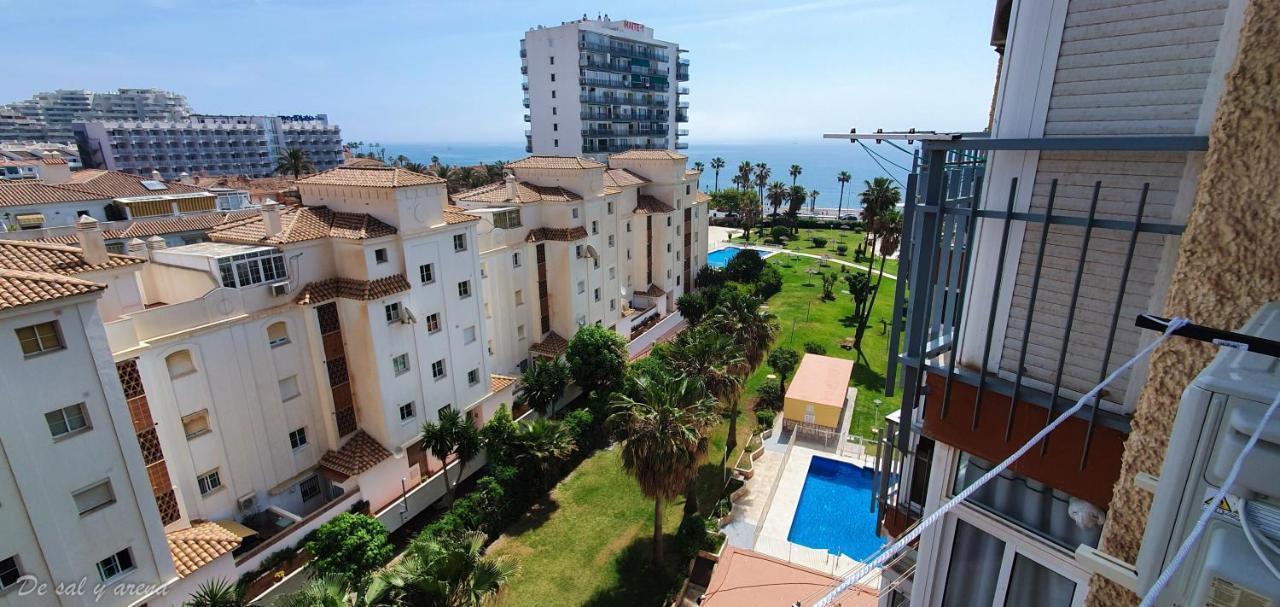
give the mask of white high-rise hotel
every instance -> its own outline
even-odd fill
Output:
[[[688,145],[679,138],[689,134],[678,125],[687,122],[687,88],[677,84],[688,80],[688,61],[679,57],[682,51],[677,44],[656,39],[652,29],[636,22],[603,19],[589,20],[585,18],[553,27],[539,27],[529,30],[521,43],[522,73],[526,75],[524,106],[529,109],[526,151],[541,155],[584,156],[602,159],[605,155],[633,149],[684,149]]]

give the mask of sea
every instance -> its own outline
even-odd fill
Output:
[[[733,187],[731,180],[740,161],[765,162],[771,169],[771,181],[778,180],[790,185],[792,181],[788,171],[792,164],[800,165],[802,172],[795,182],[809,190],[817,189],[820,193],[816,204],[819,209],[836,209],[839,204],[839,184],[836,178],[839,171],[848,171],[853,179],[845,188],[843,208],[848,209],[865,181],[880,176],[888,176],[904,185],[912,163],[912,155],[886,144],[866,143],[868,147],[881,157],[874,156],[858,144],[836,140],[812,141],[744,143],[690,143],[689,149],[681,151],[690,157],[689,166],[699,161],[708,167],[700,181],[701,188],[709,192],[716,188],[714,172],[709,168],[711,158],[720,157],[726,161],[726,168],[721,171],[718,185],[723,188]],[[515,160],[526,156],[523,144],[427,143],[388,143],[384,145],[387,159],[403,155],[415,162],[428,163],[434,155],[445,165],[468,165]]]

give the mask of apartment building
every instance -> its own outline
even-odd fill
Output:
[[[1074,0],[999,1],[991,40],[1002,57],[989,131],[980,133],[901,133],[890,137],[922,142],[923,169],[908,182],[903,263],[908,279],[900,282],[896,305],[907,312],[893,327],[902,349],[891,352],[890,389],[902,389],[903,409],[889,418],[880,455],[878,495],[881,530],[894,539],[1004,459],[1157,336],[1133,326],[1136,314],[1164,312],[1178,266],[1188,262],[1189,217],[1202,212],[1198,197],[1213,125],[1238,48],[1246,0],[1140,3]],[[881,605],[1045,605],[1124,604],[1134,600],[1130,592],[1097,595],[1098,548],[1117,520],[1144,508],[1123,475],[1140,394],[1149,382],[1186,384],[1192,377],[1152,377],[1144,360],[1107,387],[1098,398],[921,536],[917,546],[882,575]]]
[[[553,27],[530,28],[521,43],[525,120],[530,125],[526,133],[526,151],[537,155],[584,156],[603,161],[608,154],[634,149],[685,149],[688,131],[680,126],[688,121],[688,88],[679,84],[688,80],[688,62],[678,44],[655,39],[652,28],[627,20],[615,21],[606,16],[592,20],[585,17]]]
[[[183,175],[241,175],[249,177],[266,177],[274,174],[278,158],[289,149],[301,149],[319,172],[339,166],[344,159],[340,128],[329,123],[326,114],[280,116],[239,116],[193,115],[173,119],[137,120],[95,119],[75,122],[72,126],[83,163],[88,167],[120,171],[138,175],[150,175],[155,172],[170,180]]]
[[[111,93],[97,93],[82,89],[41,92],[26,100],[0,106],[0,141],[73,142],[72,121],[98,119],[111,120],[167,120],[185,118],[192,113],[184,96],[158,89],[135,88],[129,89],[123,88]]]
[[[82,168],[79,158],[78,148],[73,145],[49,143],[29,143],[8,143],[0,144],[0,162],[9,161],[22,161],[39,160],[49,155],[55,154],[61,157],[68,165],[70,169],[74,171]]]
[[[669,150],[633,150],[608,156],[607,164],[580,157],[533,156],[508,164],[506,181],[452,195],[455,204],[482,219],[477,227],[486,300],[485,315],[495,369],[509,374],[524,369],[532,356],[559,356],[578,328],[587,324],[606,325],[627,338],[649,320],[668,315],[707,260],[707,205],[697,197],[699,172],[686,170],[687,157]]]

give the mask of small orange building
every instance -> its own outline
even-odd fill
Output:
[[[798,426],[811,429],[838,431],[844,408],[847,404],[849,383],[854,366],[854,361],[814,354],[805,354],[785,394],[783,412],[783,426],[785,430]]]

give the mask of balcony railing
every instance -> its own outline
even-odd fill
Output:
[[[674,144],[675,149],[688,149],[689,146],[687,142],[679,142],[679,141]]]
[[[583,149],[583,153],[618,153],[636,149],[666,149],[666,145],[655,143],[646,143],[644,144],[612,144],[602,145],[584,144]]]
[[[620,95],[606,94],[580,94],[580,101],[591,104],[604,105],[621,105],[645,107],[666,107],[669,101],[665,98],[657,97],[652,98],[632,97]]]
[[[690,94],[690,90],[689,87],[683,86],[682,87],[678,87],[677,92],[677,94],[682,95],[686,95]]]
[[[677,112],[676,117],[676,122],[689,122],[688,116],[686,112]]]
[[[676,135],[679,136],[688,136],[689,134],[689,130],[687,129],[677,129],[676,131]]]

